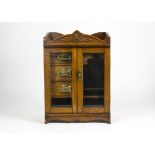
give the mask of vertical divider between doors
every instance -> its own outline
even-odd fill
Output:
[[[73,104],[72,102],[73,108],[73,113],[77,113],[77,53],[76,48],[72,48],[72,100]]]
[[[81,74],[81,78],[79,79],[78,80],[78,113],[82,113],[83,109],[83,63],[82,59],[83,61],[82,53],[82,49],[81,48],[77,48],[77,59],[78,69],[77,74],[81,73],[79,74]]]

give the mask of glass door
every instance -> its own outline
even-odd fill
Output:
[[[105,52],[104,48],[80,48],[82,49],[78,49],[77,54],[78,52],[78,112],[83,113],[101,113],[105,112],[105,106],[106,108],[105,101],[105,66],[106,68],[105,61]]]
[[[76,65],[76,61],[75,57],[76,53],[76,49],[68,48],[53,48],[49,50],[50,56],[49,54],[50,62],[49,61],[50,69],[50,102],[49,100],[50,112],[53,113],[76,113],[77,109],[76,102],[77,98],[77,94],[76,89],[72,89],[75,87],[76,83],[75,78],[76,80],[76,71],[75,69]]]

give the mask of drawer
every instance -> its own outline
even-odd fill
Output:
[[[50,57],[51,64],[71,64],[72,62],[72,54],[70,53],[52,53],[51,52]]]
[[[51,69],[51,80],[54,81],[71,81],[72,77],[71,79],[72,75],[72,67],[70,66],[52,66]]]
[[[71,97],[72,91],[72,86],[71,82],[51,82],[51,96],[54,97],[58,97],[56,96],[63,97]]]

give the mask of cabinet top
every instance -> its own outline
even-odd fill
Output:
[[[47,33],[45,37],[44,38],[44,47],[110,47],[110,37],[107,32],[100,32],[89,35],[87,34],[83,34],[77,30],[70,34],[64,34],[66,35],[59,33],[55,32],[51,32]]]

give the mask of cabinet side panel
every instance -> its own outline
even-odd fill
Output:
[[[45,94],[45,112],[48,113],[50,112],[51,95],[50,84],[50,55],[49,48],[44,48],[44,80]]]
[[[105,111],[106,113],[110,113],[110,48],[105,48],[105,72],[104,76],[105,74],[105,79],[104,84],[105,82],[104,86],[105,84],[105,95],[104,93],[105,101]]]

